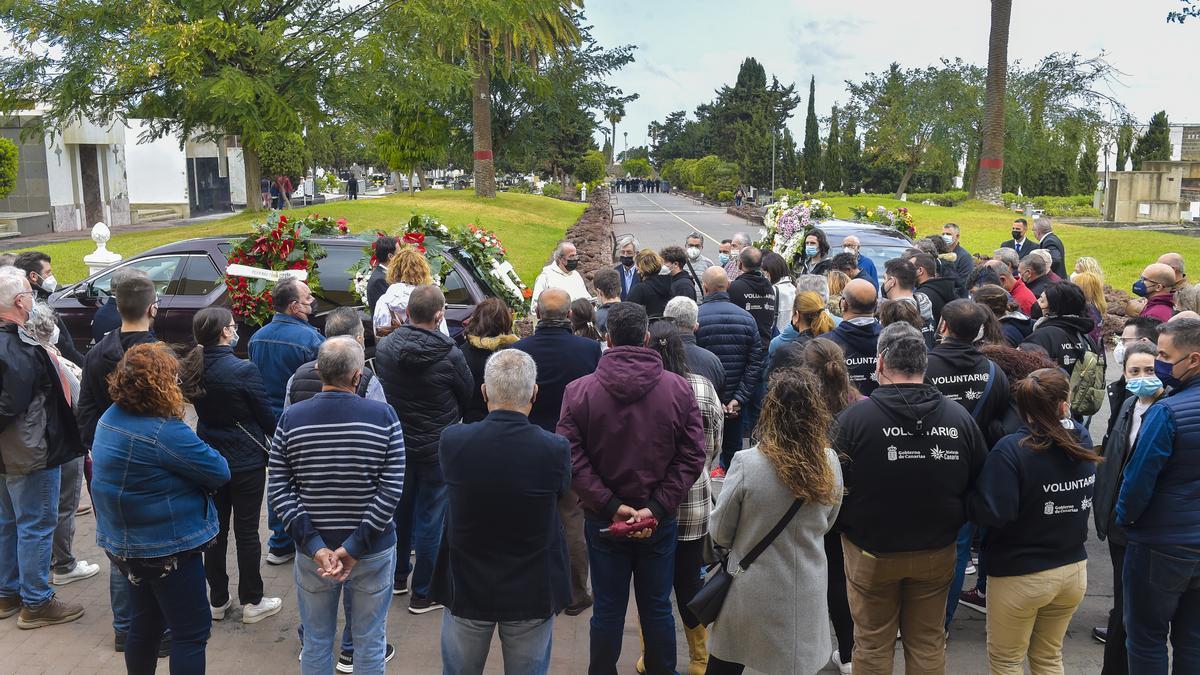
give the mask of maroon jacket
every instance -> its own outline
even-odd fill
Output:
[[[706,460],[701,413],[689,383],[683,377],[664,371],[659,354],[648,348],[626,346],[609,349],[601,358],[595,372],[568,384],[565,391],[557,432],[569,440],[572,452],[573,486],[587,512],[608,522],[621,504],[650,510],[660,522],[671,517],[702,471]]]
[[[1168,321],[1174,314],[1174,293],[1161,293],[1148,298],[1145,307],[1139,316],[1146,316],[1159,319],[1164,322]]]

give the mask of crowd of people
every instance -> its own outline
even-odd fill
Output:
[[[29,629],[76,621],[85,608],[58,598],[53,588],[97,576],[101,566],[72,555],[75,516],[94,508],[97,542],[108,558],[114,641],[131,673],[151,672],[169,654],[171,673],[203,672],[211,623],[236,616],[249,625],[279,614],[284,603],[264,591],[260,521],[265,500],[269,530],[265,563],[294,566],[302,673],[381,672],[395,655],[385,627],[393,598],[406,595],[414,616],[441,610],[441,656],[445,673],[481,673],[497,631],[506,673],[548,673],[555,616],[590,613],[589,673],[615,673],[632,588],[642,643],[639,673],[814,673],[831,664],[841,672],[890,673],[899,642],[908,672],[947,673],[945,646],[958,605],[986,614],[988,668],[995,673],[1061,673],[1063,637],[1087,590],[1086,539],[1093,524],[1110,551],[1115,591],[1108,623],[1092,632],[1105,645],[1104,673],[1200,671],[1200,498],[1196,489],[1200,379],[1200,318],[1182,256],[1168,252],[1142,270],[1112,354],[1122,377],[1106,384],[1104,271],[1093,258],[1079,258],[1068,278],[1064,247],[1048,220],[1013,223],[1012,237],[984,261],[963,250],[955,224],[877,267],[850,236],[834,256],[823,233],[813,229],[796,261],[754,247],[742,232],[721,243],[714,263],[699,232],[658,251],[621,239],[617,264],[583,279],[575,245],[562,241],[535,284],[534,330],[518,338],[511,310],[496,297],[479,303],[457,342],[445,322],[446,300],[421,253],[381,237],[367,293],[369,321],[353,308],[334,310],[313,326],[314,294],[303,282],[284,276],[270,292],[275,316],[247,340],[248,360],[238,356],[239,323],[219,306],[195,314],[192,347],[165,345],[153,335],[157,289],[143,271],[125,268],[112,281],[120,323],[83,354],[44,300],[56,287],[50,257],[32,251],[0,264],[0,552],[13,562],[0,577],[0,614]],[[715,620],[698,605],[720,569],[733,573]],[[1088,424],[1106,402],[1111,413],[1103,438],[1092,438]],[[232,530],[237,568],[236,610],[225,559]],[[687,663],[677,663],[677,620],[686,640]],[[368,364],[364,327],[377,339]]]

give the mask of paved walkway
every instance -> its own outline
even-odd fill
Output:
[[[731,237],[735,232],[744,231],[753,239],[757,239],[760,226],[726,213],[724,209],[700,204],[679,194],[616,193],[617,202],[613,207],[625,210],[627,222],[622,223],[619,217],[613,226],[617,235],[631,233],[637,236],[642,246],[647,246],[657,250],[669,245],[683,246],[687,235],[694,231],[705,235],[704,254],[716,261],[718,242]]]

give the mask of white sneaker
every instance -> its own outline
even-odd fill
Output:
[[[232,607],[232,599],[230,598],[221,606],[210,606],[211,617],[213,621],[218,621],[223,620],[227,612]]]
[[[266,562],[271,565],[282,565],[291,561],[295,558],[296,552],[293,551],[281,554],[277,554],[269,551],[266,557]]]
[[[840,651],[835,647],[831,656],[831,661],[838,670],[838,671],[844,675],[850,675],[852,672],[852,662],[842,663],[840,659]]]
[[[279,613],[281,609],[282,603],[281,598],[267,597],[263,597],[258,604],[247,604],[243,606],[243,613],[242,622],[248,624],[254,623]]]
[[[965,575],[971,576],[976,575],[977,571],[977,566],[973,563],[969,563],[965,569]]]
[[[85,560],[77,560],[74,568],[69,572],[64,574],[52,573],[50,583],[54,585],[64,585],[95,576],[99,571],[101,567],[97,564],[89,563]]]

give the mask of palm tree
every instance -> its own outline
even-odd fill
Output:
[[[975,189],[977,198],[987,202],[997,204],[1001,203],[1004,158],[1007,55],[1011,9],[1011,0],[992,0],[991,21],[982,146]]]
[[[472,120],[475,190],[477,196],[494,197],[496,192],[491,123],[491,76],[498,72],[512,72],[515,63],[535,71],[542,57],[564,46],[577,44],[581,38],[575,19],[582,6],[582,0],[412,0],[397,6],[397,11],[417,18],[421,27],[418,33],[435,45],[439,56],[452,61],[462,59],[471,76]]]
[[[626,114],[624,102],[619,99],[611,99],[608,104],[605,114],[606,120],[610,122],[612,131],[613,146],[610,152],[609,163],[611,165],[615,163],[615,149],[616,127],[617,123],[621,121]]]

